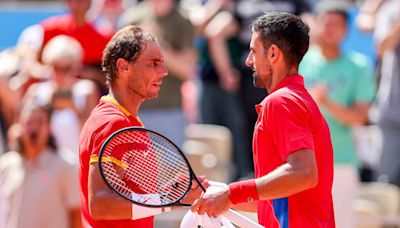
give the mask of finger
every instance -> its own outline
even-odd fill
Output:
[[[207,215],[210,217],[211,217],[215,218],[214,213],[208,212],[207,211]]]
[[[201,206],[200,206],[197,211],[197,214],[202,215],[204,215],[206,211],[206,208],[203,206],[205,205]]]
[[[205,180],[202,182],[201,183],[204,188],[206,188],[210,187],[210,184],[208,180]]]
[[[199,208],[199,199],[196,199],[193,203],[190,209],[192,212],[197,212]]]

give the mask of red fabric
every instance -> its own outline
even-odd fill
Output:
[[[46,45],[50,39],[58,35],[67,35],[73,37],[78,40],[84,50],[84,54],[83,63],[88,65],[95,64],[101,64],[102,54],[104,48],[111,37],[107,37],[103,35],[96,30],[92,24],[86,23],[79,28],[72,16],[68,14],[62,15],[51,17],[43,21],[41,24],[44,30],[44,35],[42,47]]]
[[[325,120],[314,101],[304,87],[303,77],[299,75],[286,77],[256,108],[259,116],[255,128],[253,139],[253,151],[255,170],[255,174],[257,178],[267,174],[286,162],[288,155],[301,149],[314,149],[319,177],[317,186],[294,195],[288,197],[288,221],[289,227],[335,227],[331,192],[333,177],[333,153],[329,129]],[[258,203],[258,215],[260,224],[272,228],[280,226],[274,210],[273,201],[265,200]]]
[[[230,199],[233,204],[237,204],[247,202],[251,202],[259,199],[255,181],[254,179],[249,179],[251,180],[246,180],[229,184],[229,187]],[[245,193],[247,194],[242,194]]]
[[[122,128],[133,126],[141,126],[141,123],[135,118],[131,116],[127,116],[122,112],[119,109],[116,105],[105,101],[101,101],[94,109],[82,129],[80,141],[80,163],[79,174],[81,193],[80,192],[81,204],[81,211],[83,227],[130,227],[153,227],[153,221],[154,217],[152,217],[136,220],[110,220],[94,221],[89,214],[88,205],[88,174],[90,158],[93,157],[97,157],[101,147],[105,140],[114,132]]]

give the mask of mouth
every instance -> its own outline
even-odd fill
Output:
[[[153,83],[153,86],[161,87],[162,83],[162,81],[160,81]]]

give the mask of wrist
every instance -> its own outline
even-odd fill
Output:
[[[241,182],[236,182],[229,184],[229,194],[231,202],[235,205],[236,204],[247,202],[251,202],[259,199],[256,184],[254,179],[249,179],[251,180],[239,181]]]

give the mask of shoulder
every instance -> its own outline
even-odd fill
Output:
[[[84,137],[90,139],[105,138],[113,132],[121,128],[130,126],[130,123],[127,117],[120,111],[111,104],[103,102],[100,102],[93,110],[91,114],[85,123],[82,130],[81,137]]]
[[[309,108],[307,104],[309,100],[306,90],[300,92],[294,91],[287,87],[280,89],[269,95],[266,100],[265,107],[270,115],[278,116],[287,113],[291,115],[305,115],[308,111]]]

